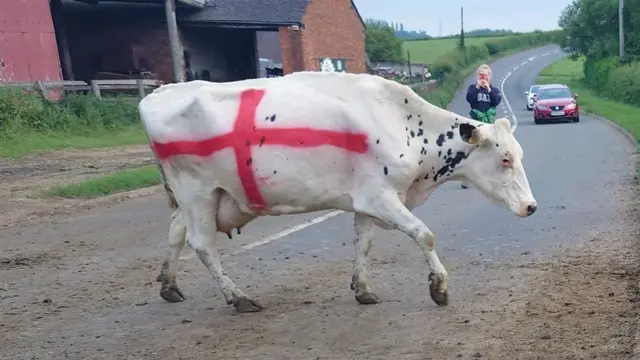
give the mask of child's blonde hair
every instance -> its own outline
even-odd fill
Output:
[[[477,73],[477,75],[478,79],[481,72],[486,72],[489,78],[493,77],[492,76],[492,71],[490,67],[486,64],[483,64],[479,66],[476,73]]]

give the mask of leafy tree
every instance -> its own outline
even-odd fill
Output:
[[[366,23],[367,28],[366,32],[365,45],[366,51],[371,62],[381,62],[385,61],[392,62],[399,62],[403,60],[402,45],[402,40],[396,36],[396,31],[392,25],[384,21],[368,19]]]

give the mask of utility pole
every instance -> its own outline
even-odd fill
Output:
[[[179,37],[176,17],[175,0],[165,0],[165,5],[166,17],[169,33],[170,46],[173,66],[174,80],[176,82],[183,82],[182,60],[183,52]]]
[[[619,18],[619,54],[620,58],[624,57],[625,48],[624,39],[624,25],[623,12],[624,4],[623,0],[618,0],[619,6],[618,12]]]
[[[465,45],[464,30],[464,20],[463,7],[461,7],[461,23],[460,42],[460,48],[464,49]]]

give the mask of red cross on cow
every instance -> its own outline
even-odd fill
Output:
[[[198,141],[185,140],[163,143],[152,141],[153,147],[159,159],[165,159],[177,155],[191,155],[207,157],[223,149],[230,147],[234,150],[238,174],[246,196],[251,208],[258,210],[268,208],[258,186],[253,169],[252,150],[253,146],[274,145],[282,145],[301,148],[328,145],[344,149],[351,152],[366,153],[368,149],[367,138],[366,134],[315,129],[307,127],[285,128],[260,128],[256,126],[256,114],[257,108],[266,93],[261,89],[249,89],[242,92],[240,96],[240,103],[233,130],[225,134]]]

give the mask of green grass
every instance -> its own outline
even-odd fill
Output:
[[[36,152],[75,148],[81,149],[106,147],[126,145],[145,144],[147,141],[141,126],[131,126],[131,127],[110,131],[98,131],[85,135],[68,135],[61,133],[42,134],[34,132],[27,132],[23,134],[4,139],[0,139],[0,157],[12,158],[16,159]]]
[[[571,87],[573,91],[579,95],[578,102],[582,111],[604,117],[618,124],[635,136],[636,140],[640,142],[640,107],[630,105],[603,98],[588,88],[584,83],[584,77],[582,64],[582,60],[574,61],[568,58],[564,58],[552,64],[543,70],[538,77],[537,82],[542,84],[555,83],[564,83]]]
[[[44,195],[68,198],[95,198],[116,193],[128,191],[160,184],[162,183],[157,165],[149,165],[137,169],[120,171],[103,176],[89,179],[78,183],[53,187],[46,191]]]
[[[411,61],[413,63],[428,64],[433,64],[435,60],[447,53],[455,49],[459,40],[458,38],[454,38],[450,39],[421,40],[417,41],[405,41],[403,44],[403,52],[410,51]],[[491,40],[500,39],[500,37],[472,37],[464,39],[467,46],[481,44]]]

